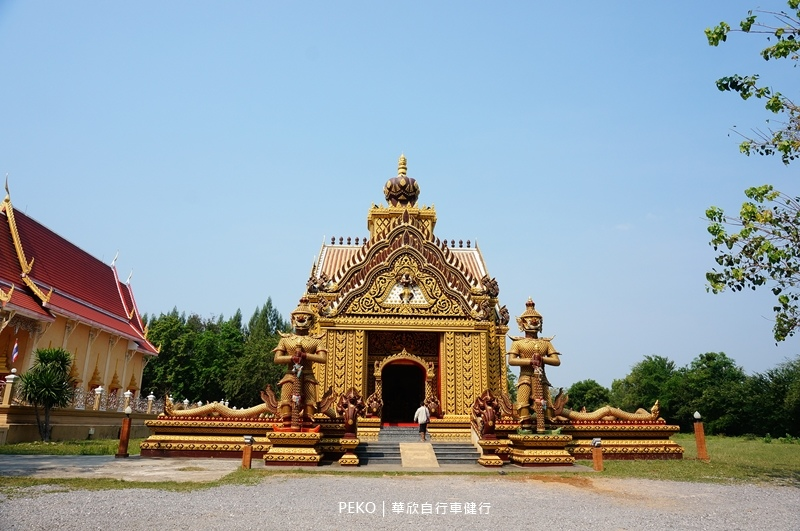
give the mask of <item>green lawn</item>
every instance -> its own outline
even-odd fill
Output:
[[[0,445],[0,454],[9,455],[115,455],[118,449],[119,441],[115,439],[99,439],[95,440],[67,441],[46,443],[42,442],[34,442]],[[131,439],[129,443],[128,454],[135,455],[140,453],[140,443],[145,439]]]
[[[800,444],[797,439],[785,442],[774,439],[768,443],[761,438],[755,438],[712,436],[707,437],[707,446],[710,462],[696,461],[696,444],[692,434],[680,434],[672,438],[685,448],[684,460],[637,461],[605,460],[603,476],[612,477],[629,477],[683,481],[717,482],[722,483],[736,482],[769,483],[795,486],[800,487]]]

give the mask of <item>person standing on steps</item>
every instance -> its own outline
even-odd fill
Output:
[[[414,421],[419,423],[419,432],[421,441],[426,441],[427,425],[430,419],[430,412],[424,402],[420,402],[420,407],[416,411],[414,417]]]

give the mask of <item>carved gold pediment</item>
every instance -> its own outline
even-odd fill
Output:
[[[466,303],[443,288],[442,281],[434,272],[422,267],[419,260],[409,252],[398,256],[389,266],[368,279],[367,290],[359,297],[355,297],[346,305],[344,314],[362,314],[429,315],[453,317],[462,317],[470,314],[465,311]]]

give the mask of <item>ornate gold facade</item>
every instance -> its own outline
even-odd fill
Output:
[[[239,449],[230,446],[231,437],[250,429],[250,421],[265,428],[269,445],[254,446],[253,455],[263,455],[266,465],[317,465],[324,454],[338,458],[341,465],[359,465],[359,460],[352,450],[362,441],[377,441],[383,425],[412,423],[417,406],[423,400],[434,415],[428,428],[433,441],[470,440],[474,435],[484,454],[476,461],[485,466],[565,466],[591,455],[595,437],[603,438],[603,452],[611,458],[680,459],[683,450],[668,438],[679,429],[665,424],[655,404],[653,410],[628,413],[608,406],[592,413],[568,410],[566,395],[545,393],[543,386],[548,384],[541,365],[558,366],[558,355],[547,338],[538,338],[542,316],[534,310],[532,300],[518,321],[527,337],[512,339],[509,356],[526,362],[519,381],[531,388],[520,396],[534,399],[523,408],[515,408],[507,394],[506,338],[510,312],[498,302],[499,285],[489,274],[480,251],[468,241],[442,241],[434,235],[437,214],[432,207],[418,206],[419,184],[407,175],[405,157],[401,157],[397,175],[385,184],[386,206],[371,206],[367,218],[369,239],[334,238],[322,247],[314,263],[299,308],[292,313],[293,328],[299,328],[295,315],[309,316],[303,331],[319,342],[313,349],[299,348],[292,359],[297,380],[313,369],[317,400],[297,388],[281,395],[307,406],[316,402],[312,420],[287,432],[286,415],[278,416],[279,405],[269,389],[262,395],[265,405],[236,413],[214,404],[179,412],[167,411],[169,415],[147,423],[155,435],[142,444],[143,456],[198,455],[224,457]],[[313,350],[326,352],[312,367],[300,363]],[[276,351],[285,355],[291,348],[280,344]],[[536,434],[532,424],[520,422],[536,417]],[[338,399],[336,411],[331,414],[331,402]],[[195,439],[180,439],[191,432]],[[341,406],[351,400],[352,409]]]
[[[505,335],[508,329],[507,312],[499,306],[497,283],[489,276],[479,249],[470,243],[442,241],[434,235],[436,213],[433,207],[417,206],[418,184],[406,175],[406,159],[401,156],[397,177],[389,180],[384,189],[388,205],[372,206],[366,218],[371,237],[364,241],[341,238],[323,246],[313,266],[307,288],[307,295],[319,314],[316,332],[326,332],[329,357],[327,364],[314,367],[321,389],[342,393],[353,387],[364,396],[380,397],[384,405],[381,415],[383,422],[411,422],[414,410],[422,399],[437,401],[441,418],[467,422],[471,404],[487,388],[498,394],[505,389]]]

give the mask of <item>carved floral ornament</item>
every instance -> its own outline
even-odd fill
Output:
[[[442,288],[440,280],[420,267],[418,260],[408,252],[399,256],[388,269],[384,269],[372,278],[365,292],[359,297],[353,297],[343,314],[398,314],[454,316],[463,316],[470,315],[467,304],[462,297],[454,297],[452,293],[448,293]]]
[[[420,357],[409,353],[404,348],[402,351],[396,354],[386,357],[379,361],[375,361],[375,366],[374,375],[376,380],[380,381],[382,377],[382,371],[387,365],[400,360],[410,361],[422,367],[425,371],[425,377],[427,382],[432,382],[435,377],[435,367],[433,362],[428,362]]]

